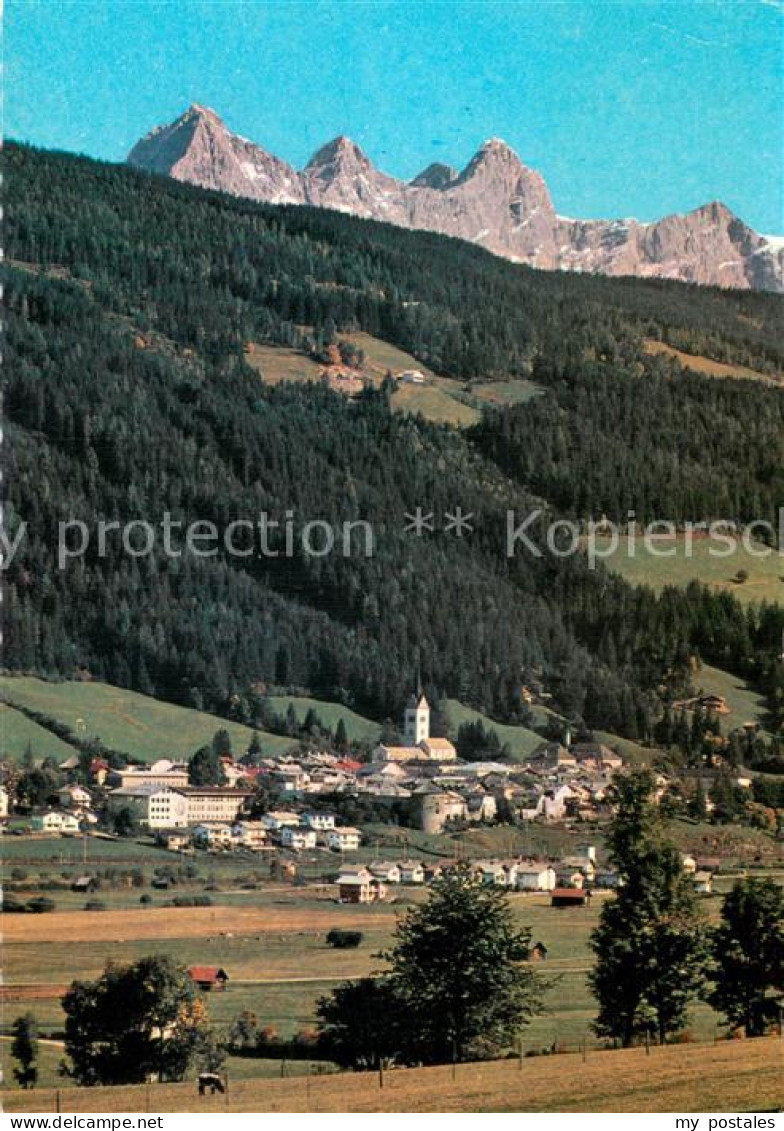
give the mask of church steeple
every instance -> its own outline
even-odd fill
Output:
[[[404,730],[406,743],[412,746],[416,746],[429,738],[430,708],[426,698],[421,689],[421,683],[418,678],[417,694],[411,696],[406,706],[404,722]]]

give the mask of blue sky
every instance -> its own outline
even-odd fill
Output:
[[[409,178],[434,159],[463,166],[486,137],[501,136],[546,177],[558,211],[574,217],[635,216],[645,220],[720,198],[762,233],[782,232],[784,0],[621,0],[617,2],[533,0],[414,0],[210,0],[7,0],[5,22],[5,135],[117,161],[153,125],[172,120],[193,101],[212,106],[233,129],[301,167],[319,144],[342,132],[354,138],[382,170]]]

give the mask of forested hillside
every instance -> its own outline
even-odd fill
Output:
[[[572,558],[505,553],[506,513],[547,505],[554,515],[621,511],[632,497],[641,512],[699,518],[731,504],[734,516],[766,516],[781,493],[783,391],[747,382],[732,385],[685,375],[673,361],[645,354],[644,336],[774,374],[784,370],[775,328],[782,301],[770,295],[721,293],[669,284],[553,275],[522,269],[458,241],[395,229],[322,211],[253,205],[92,161],[9,146],[5,155],[7,225],[6,522],[10,532],[24,519],[30,536],[7,572],[4,663],[10,668],[71,675],[81,666],[109,682],[253,722],[259,684],[301,688],[355,705],[378,718],[398,713],[417,666],[431,690],[513,718],[521,683],[539,671],[562,709],[595,725],[645,739],[659,714],[657,688],[685,682],[690,653],[739,669],[772,687],[784,612],[748,609],[696,587],[655,597]],[[491,416],[469,436],[391,413],[386,389],[351,401],[319,387],[263,386],[244,358],[248,341],[310,347],[359,328],[407,349],[436,372],[466,379],[533,377],[547,393],[525,407]],[[99,519],[227,523],[288,512],[298,521],[367,519],[375,533],[376,553],[311,557],[295,545],[294,557],[248,556],[129,556],[115,538],[59,571],[56,558],[58,522],[79,518],[93,530]],[[415,536],[403,527],[417,505],[441,518],[457,506],[474,515],[474,533]],[[668,453],[685,451],[683,480]]]

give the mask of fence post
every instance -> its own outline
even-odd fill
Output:
[[[229,1076],[228,1071],[225,1074],[225,1106],[228,1107],[230,1102],[229,1099]]]
[[[61,1108],[61,1099],[60,1090],[59,1087],[56,1091],[56,1112],[60,1114]]]
[[[383,1058],[379,1057],[379,1089],[384,1089],[384,1073]]]

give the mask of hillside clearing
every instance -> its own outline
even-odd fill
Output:
[[[644,350],[650,355],[665,355],[678,360],[682,366],[702,374],[723,378],[750,379],[770,384],[782,384],[782,375],[772,376],[738,364],[727,364],[699,355],[689,354],[665,343],[652,339],[644,339]]]
[[[630,548],[625,538],[620,538],[617,548],[613,549],[610,537],[596,537],[596,555],[606,566],[632,584],[646,585],[659,592],[667,586],[684,587],[694,580],[700,582],[716,592],[727,592],[744,605],[766,602],[784,604],[784,553],[757,544],[746,549],[739,541],[730,555],[726,555],[726,546],[718,540],[694,537],[689,543],[682,534],[673,539],[659,537],[646,546],[642,537],[635,538]],[[745,571],[746,579],[741,581],[737,577],[739,570]]]
[[[28,676],[2,676],[0,680],[0,694],[11,703],[51,716],[66,725],[80,738],[96,737],[108,747],[125,753],[144,761],[153,761],[159,758],[184,758],[209,741],[218,729],[226,729],[230,735],[234,751],[240,755],[247,748],[254,733],[252,729],[196,710],[175,705],[135,692],[98,682],[63,681],[51,682]],[[259,737],[265,752],[275,755],[285,753],[293,744],[293,739],[259,732]],[[9,736],[3,731],[4,753],[17,758],[22,752],[20,733],[9,728]],[[33,742],[34,755],[41,757],[46,752]],[[75,754],[75,747],[64,744],[66,757]]]

